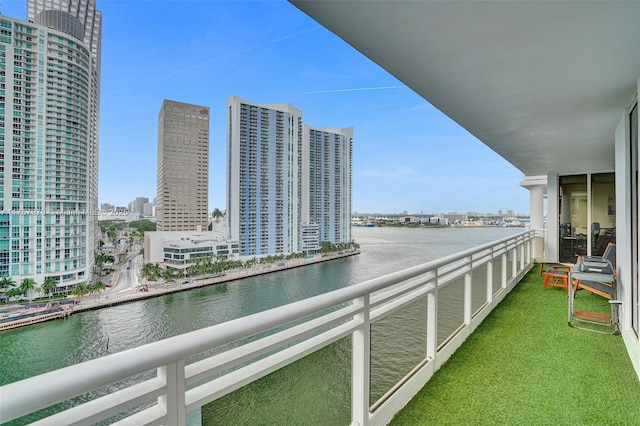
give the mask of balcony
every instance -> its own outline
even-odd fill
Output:
[[[567,327],[566,293],[556,288],[543,290],[537,268],[532,269],[536,242],[535,231],[529,231],[438,260],[315,297],[84,363],[0,387],[0,423],[85,394],[92,400],[46,419],[51,424],[92,423],[126,417],[127,424],[184,424],[186,413],[203,408],[238,389],[255,391],[254,382],[336,342],[351,345],[351,360],[344,363],[352,378],[346,395],[332,411],[343,412],[340,424],[427,424],[435,418],[450,424],[482,423],[487,420],[505,424],[557,423],[576,424],[606,424],[617,418],[622,424],[640,424],[640,386],[619,336],[597,334]],[[396,358],[378,353],[380,339],[393,339],[393,348],[416,353],[411,365],[405,365],[391,377],[377,375],[381,360],[395,365]],[[386,320],[408,312],[421,321],[384,332]],[[285,421],[283,412],[274,413],[278,419],[263,418],[267,410],[257,406],[254,414],[266,423]],[[292,395],[292,405],[304,405]],[[313,385],[301,378],[303,387]],[[288,409],[287,414],[295,415],[295,409]],[[144,378],[130,380],[142,373]]]

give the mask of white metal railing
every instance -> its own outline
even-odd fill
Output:
[[[527,231],[522,233],[411,268],[300,301],[54,371],[0,387],[0,424],[121,381],[137,382],[41,420],[41,424],[89,424],[126,416],[126,424],[173,425],[185,424],[186,414],[348,335],[352,335],[352,425],[384,425],[408,402],[532,266],[536,231]],[[408,374],[372,405],[370,401],[371,324],[425,296],[427,301],[426,356]],[[464,296],[459,302],[464,311],[462,323],[451,335],[438,337],[438,291],[459,280],[463,280]],[[482,287],[482,304],[474,309],[471,295]],[[474,283],[474,271],[485,275]],[[196,361],[190,360],[205,353],[206,357]],[[131,379],[144,374],[149,378]]]

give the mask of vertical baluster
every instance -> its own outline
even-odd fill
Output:
[[[437,348],[438,344],[437,339],[438,323],[437,318],[438,320],[438,269],[436,269],[433,281],[435,284],[435,289],[427,294],[427,337],[426,341],[427,347],[427,359],[435,361],[437,354]]]
[[[506,288],[507,280],[507,276],[508,254],[507,245],[505,242],[505,254],[504,252],[502,256],[501,279],[501,288]]]
[[[362,326],[352,334],[352,424],[356,425],[367,426],[369,422],[370,378],[370,353],[371,347],[370,343],[371,339],[370,326],[370,296],[366,295],[362,297],[354,300],[354,304],[363,307],[363,312],[357,315],[355,319],[362,322]]]
[[[184,359],[175,363],[168,364],[157,369],[158,377],[166,383],[166,394],[158,397],[158,404],[166,413],[166,425],[171,426],[175,425],[177,426],[186,424],[185,399],[185,366]]]
[[[464,276],[464,323],[467,325],[471,324],[472,310],[472,275],[473,271],[472,266],[472,258],[469,256],[466,260],[467,266],[469,269]]]
[[[491,259],[487,264],[486,288],[486,300],[489,305],[492,302],[493,298],[493,269],[494,265],[493,260],[493,254]]]

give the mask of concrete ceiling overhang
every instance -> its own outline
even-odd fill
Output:
[[[633,98],[640,75],[640,1],[316,1],[290,0],[290,2],[386,70],[527,175],[544,175],[551,171],[563,173],[614,170],[614,130]]]

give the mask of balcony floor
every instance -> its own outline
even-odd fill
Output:
[[[519,284],[465,342],[462,346],[393,420],[391,425],[446,424],[569,424],[579,425],[628,424],[640,424],[640,382],[619,335],[601,334],[569,327],[567,315],[567,298],[564,290],[559,288],[542,289],[542,281],[536,265]]]

